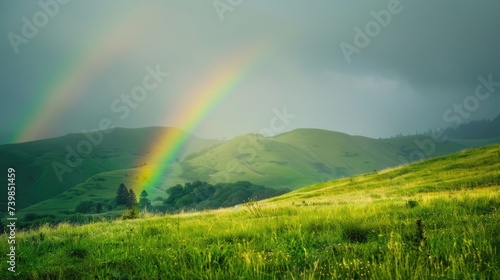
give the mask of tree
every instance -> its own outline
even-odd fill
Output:
[[[96,213],[101,213],[103,209],[102,204],[101,203],[97,203],[96,208]]]
[[[151,201],[146,197],[148,197],[148,193],[144,190],[143,190],[140,195],[139,203],[139,207],[142,209],[143,208],[147,210],[147,208],[151,207]]]
[[[92,212],[92,210],[94,206],[94,202],[92,201],[82,201],[76,206],[75,211],[76,212],[84,213],[88,213]]]
[[[184,188],[179,184],[176,185],[166,190],[167,194],[169,194],[169,196],[165,202],[167,204],[171,204],[175,203],[176,200],[183,196]]]
[[[137,199],[135,193],[132,189],[130,189],[128,195],[128,197],[127,204],[126,204],[129,209],[133,208],[136,204],[137,203]]]
[[[123,183],[121,183],[118,188],[116,198],[115,200],[117,205],[128,205],[129,201],[129,193],[126,187]]]

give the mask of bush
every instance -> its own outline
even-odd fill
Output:
[[[27,213],[24,218],[25,221],[30,222],[28,221],[33,221],[39,218],[37,214],[33,213]]]
[[[127,211],[122,217],[122,219],[125,220],[131,219],[135,219],[139,217],[139,213],[135,207],[132,208]]]
[[[406,200],[405,207],[409,208],[413,208],[418,206],[418,202],[414,200],[408,200],[407,202]]]
[[[75,212],[84,213],[91,213],[94,207],[94,202],[92,201],[82,201],[76,206],[75,211]]]

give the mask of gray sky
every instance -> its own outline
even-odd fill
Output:
[[[313,127],[372,137],[388,137],[399,132],[412,133],[450,124],[451,120],[470,120],[494,117],[500,113],[500,86],[494,84],[500,80],[500,1],[409,1],[290,1],[238,0],[202,1],[71,1],[42,0],[38,1],[1,1],[0,6],[0,52],[2,87],[0,143],[38,139],[98,128],[103,118],[120,127],[173,126],[179,127],[199,123],[191,132],[202,137],[223,139],[246,133],[263,131],[277,133],[303,127]],[[195,109],[207,107],[196,103],[203,92],[228,66],[240,77],[225,97],[211,105],[207,114]],[[148,66],[170,74],[131,106],[122,99],[122,95],[131,96],[132,89],[143,84]],[[488,80],[489,74],[494,85],[480,88],[480,96],[475,96],[479,75]],[[461,114],[453,104],[465,104]],[[282,122],[284,111],[291,116]]]

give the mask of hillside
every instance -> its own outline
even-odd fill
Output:
[[[20,186],[17,191],[20,199],[16,202],[16,206],[20,209],[60,195],[69,189],[74,187],[99,174],[138,167],[143,164],[148,155],[148,150],[150,143],[158,134],[173,133],[185,133],[175,128],[151,127],[147,128],[133,129],[116,128],[110,132],[103,133],[102,140],[91,146],[89,156],[78,152],[88,149],[80,143],[86,142],[91,143],[86,136],[80,133],[66,135],[61,137],[17,144],[0,145],[0,169],[5,170],[10,167],[15,168],[17,176],[16,183]],[[190,135],[184,150],[179,154],[179,158],[185,155],[219,143],[218,141],[203,139]],[[7,173],[1,172],[0,179],[6,181]],[[0,196],[0,203],[4,204],[7,196]],[[98,136],[92,136],[98,140]]]
[[[3,269],[0,273],[2,279],[26,278],[69,279],[145,278],[234,279],[240,277],[247,279],[457,279],[500,279],[500,224],[498,215],[500,201],[500,144],[487,147],[471,149],[447,156],[368,174],[313,185],[261,202],[249,202],[237,208],[151,217],[135,220],[101,222],[80,226],[60,225],[53,228],[46,226],[36,230],[17,233],[17,241],[22,252],[22,267],[15,276]],[[8,252],[6,237],[1,236],[0,250]]]
[[[387,139],[375,139],[316,129],[299,129],[269,138],[253,134],[240,136],[225,142],[202,139],[190,136],[177,162],[171,163],[160,184],[148,189],[151,200],[166,198],[166,189],[177,184],[196,181],[204,181],[215,184],[228,182],[247,181],[260,185],[277,189],[295,189],[311,184],[373,171],[399,165],[406,160],[410,160],[412,153],[421,149],[416,143],[428,140],[426,136],[411,136]],[[154,140],[161,133],[184,133],[177,129],[152,127],[139,129],[124,129],[118,128],[104,137],[102,143],[94,148],[89,156],[74,160],[77,164],[70,171],[63,174],[61,183],[52,167],[55,162],[65,164],[68,153],[68,147],[75,149],[85,136],[81,134],[72,134],[57,138],[18,144],[0,146],[0,154],[5,161],[0,164],[0,168],[15,167],[18,175],[17,184],[24,187],[18,190],[20,199],[17,205],[20,214],[34,213],[58,215],[62,212],[73,211],[79,202],[87,200],[108,205],[113,200],[118,185],[122,183],[138,193],[150,182],[150,178],[136,175],[150,173],[143,170],[152,168],[155,163],[147,162],[151,145],[158,145]],[[442,143],[436,145],[431,157],[449,154],[470,147],[482,146],[493,143],[500,143],[500,137],[491,139],[471,140],[449,139]],[[0,198],[0,202],[5,202],[6,197]],[[6,174],[2,174],[0,178],[5,178]]]
[[[480,139],[491,138],[500,136],[500,114],[496,118],[489,120],[486,119],[473,121],[459,124],[458,127],[451,127],[444,130],[444,133],[454,138],[469,139]]]
[[[314,183],[378,170],[397,165],[420,158],[414,156],[416,150],[426,157],[436,157],[456,152],[467,148],[487,145],[500,142],[500,138],[477,140],[471,140],[449,139],[442,143],[436,143],[433,153],[428,155],[415,143],[427,141],[431,138],[424,136],[411,136],[388,139],[375,139],[316,129],[298,129],[269,138],[251,134],[241,136],[216,146],[203,152],[188,156],[181,164],[183,178],[189,181],[200,180],[212,182],[245,180],[272,187],[293,189]]]
[[[339,205],[346,201],[365,203],[370,203],[382,200],[404,197],[408,199],[415,198],[421,198],[432,193],[451,194],[458,192],[465,192],[476,189],[494,187],[490,190],[497,190],[500,185],[500,145],[494,145],[486,147],[470,149],[446,156],[435,158],[420,162],[354,177],[341,179],[331,182],[327,182],[305,187],[300,189],[269,200],[274,203],[280,202],[285,203],[302,201],[303,199],[326,200],[332,205]]]

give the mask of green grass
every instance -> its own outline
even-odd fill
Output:
[[[348,204],[340,206],[301,206],[263,207],[258,217],[243,209],[239,211],[224,211],[153,218],[131,221],[119,221],[74,227],[64,224],[54,228],[45,227],[18,235],[19,246],[18,265],[19,277],[35,279],[102,279],[125,277],[147,279],[162,277],[176,279],[276,279],[288,278],[309,279],[348,279],[352,278],[391,279],[463,278],[494,279],[500,276],[498,249],[500,245],[498,215],[499,200],[498,187],[484,192],[450,198],[438,197],[420,203],[417,207],[407,208],[402,201],[373,204]],[[417,219],[422,219],[424,239],[418,239]]]
[[[500,198],[500,158],[497,153],[500,145],[468,150],[460,153],[415,164],[311,186],[265,201],[248,203],[237,208],[162,216],[149,216],[136,220],[102,222],[78,226],[63,224],[53,227],[47,226],[31,231],[17,232],[17,275],[9,274],[4,267],[0,273],[0,279],[338,279],[500,279],[500,224],[499,220]],[[0,251],[7,252],[6,236],[1,236]]]

